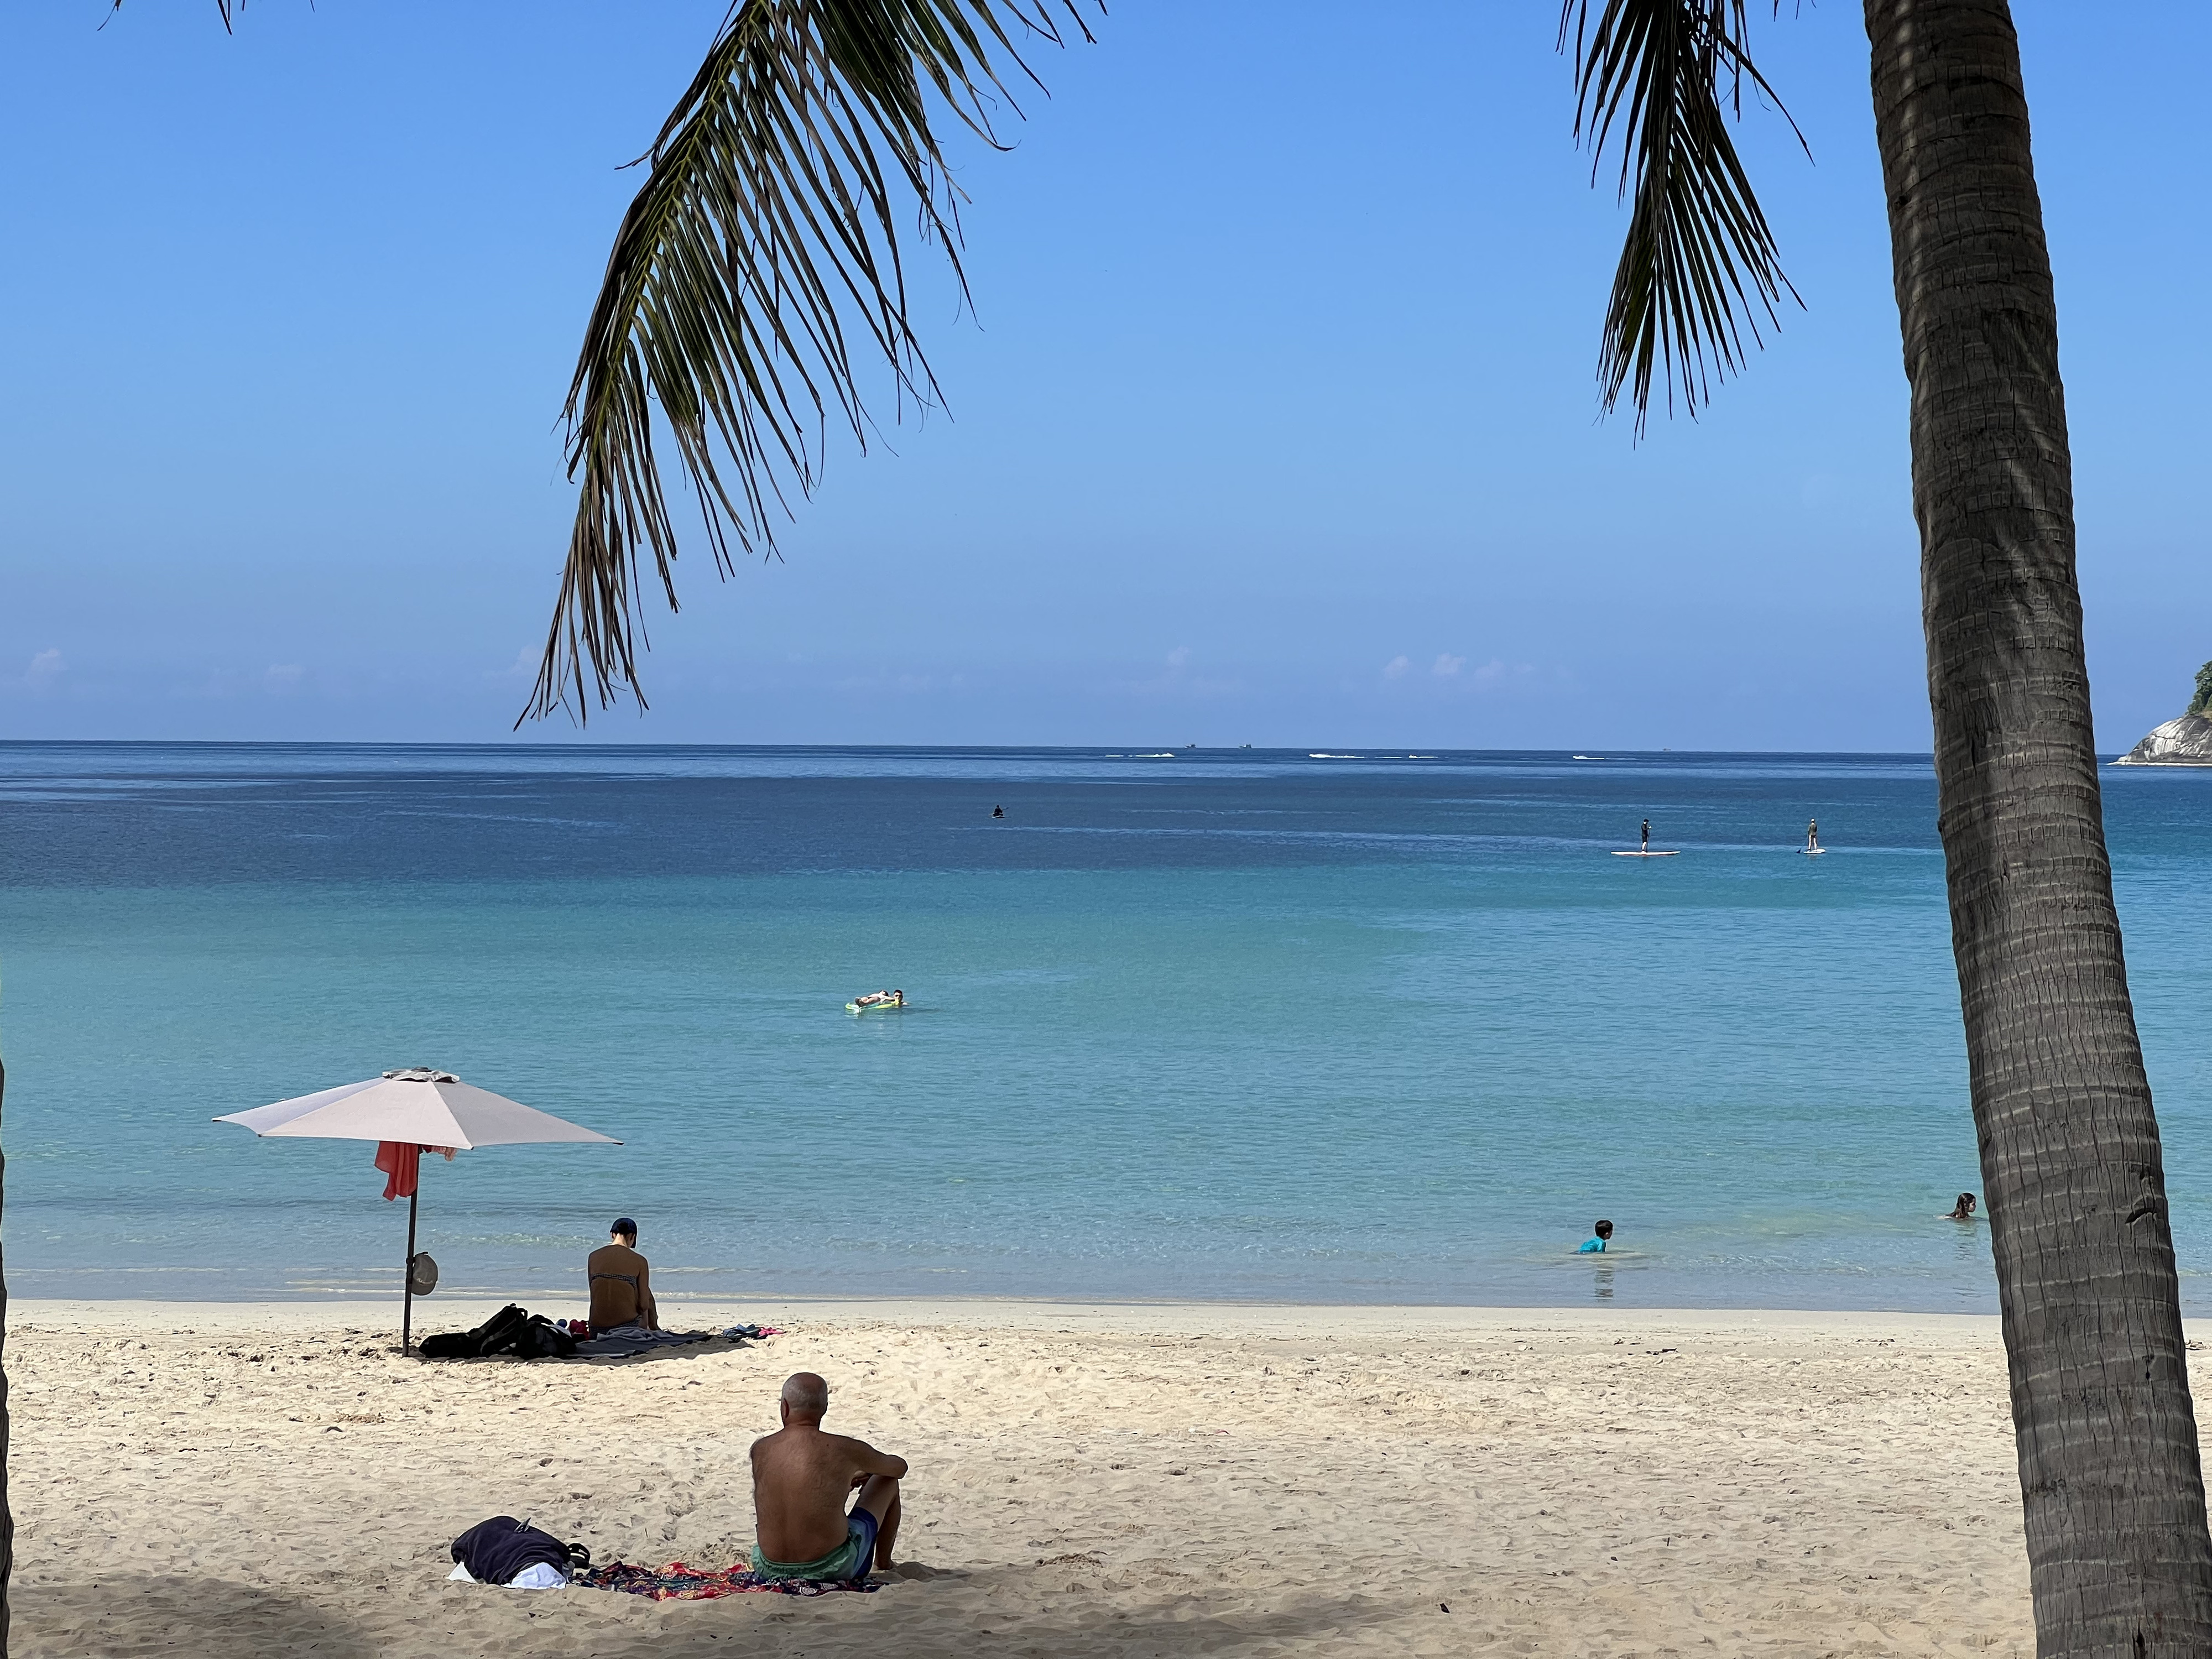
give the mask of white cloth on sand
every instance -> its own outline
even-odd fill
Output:
[[[526,1567],[507,1584],[505,1588],[528,1590],[550,1589],[568,1587],[568,1576],[558,1567],[544,1563],[537,1563]],[[477,1583],[465,1565],[457,1565],[448,1577],[449,1581]]]

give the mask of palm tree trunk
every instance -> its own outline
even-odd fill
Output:
[[[2007,1346],[2039,1654],[2129,1658],[2212,1653],[2212,1559],[2155,1118],[2130,1000],[2103,830],[2075,565],[2075,525],[2055,307],[2015,36],[2007,0],[1864,0],[1911,404],[1911,433],[1942,841],[1977,1126]]]

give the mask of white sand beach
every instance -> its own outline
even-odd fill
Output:
[[[389,1305],[15,1303],[9,1310],[17,1542],[15,1651],[27,1655],[2027,1655],[2033,1648],[2002,1364],[1994,1319],[1934,1316],[948,1302],[670,1304],[669,1324],[708,1327],[748,1320],[791,1328],[766,1343],[621,1363],[403,1362]],[[751,1543],[745,1448],[775,1424],[777,1386],[800,1368],[821,1371],[835,1389],[828,1425],[908,1457],[902,1574],[878,1594],[665,1603],[577,1589],[533,1595],[446,1582],[452,1536],[492,1513],[516,1513],[610,1559],[727,1566]],[[492,1306],[434,1302],[418,1310],[433,1330],[471,1324]]]

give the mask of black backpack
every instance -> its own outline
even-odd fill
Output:
[[[532,1315],[517,1328],[507,1349],[522,1358],[568,1358],[574,1354],[577,1346],[576,1340],[541,1315]]]
[[[529,1322],[530,1316],[518,1304],[507,1304],[484,1323],[467,1333],[440,1334],[424,1338],[419,1350],[425,1359],[439,1359],[477,1358],[507,1351],[514,1345],[518,1332]]]
[[[590,1565],[590,1551],[580,1543],[563,1544],[552,1535],[504,1514],[482,1522],[458,1536],[449,1547],[453,1560],[466,1568],[471,1577],[482,1583],[504,1586],[529,1566],[540,1564],[556,1566],[566,1574]]]

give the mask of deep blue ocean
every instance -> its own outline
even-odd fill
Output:
[[[487,1149],[423,1164],[422,1236],[450,1286],[570,1311],[584,1255],[618,1212],[637,1217],[663,1291],[1993,1310],[1985,1230],[1937,1221],[1959,1190],[1978,1188],[1927,757],[1436,753],[0,744],[0,1040],[7,1065],[5,1266],[16,1295],[246,1296],[397,1289],[406,1206],[385,1204],[367,1143],[261,1140],[212,1116],[422,1063],[622,1138],[623,1146]],[[2203,1012],[2212,955],[2212,773],[2108,769],[2105,795],[2136,1005],[2160,1112],[2188,1303],[2212,1312],[2212,1054]],[[856,1020],[848,997],[896,985],[910,1009]],[[1669,860],[1617,859],[1647,816]],[[1606,1258],[1571,1254],[1601,1214],[1619,1227]],[[1809,816],[1832,852],[1798,855]]]

